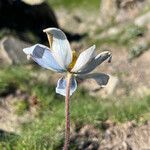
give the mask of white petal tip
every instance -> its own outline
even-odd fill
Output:
[[[99,54],[99,55],[111,57],[112,55],[110,51],[104,51]]]
[[[95,49],[96,47],[95,43],[92,47]]]
[[[47,28],[43,30],[43,32],[48,33],[49,33],[54,30],[61,30],[57,28]]]
[[[107,52],[109,53],[107,54],[111,56],[111,52]]]
[[[50,28],[47,28],[42,31],[44,32],[48,32]]]
[[[112,58],[112,53],[108,51],[105,51],[101,53],[103,56],[107,56],[109,64],[111,62]]]
[[[25,48],[24,47],[23,52],[26,53],[27,49]]]
[[[23,52],[27,55],[31,54],[33,50],[29,48],[25,48],[24,47]]]

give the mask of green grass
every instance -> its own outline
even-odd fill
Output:
[[[45,150],[49,149],[50,150],[60,149],[63,143],[65,122],[64,109],[64,97],[55,94],[55,87],[46,82],[38,82],[32,75],[32,69],[18,67],[12,68],[1,69],[0,74],[0,79],[8,86],[13,80],[13,84],[16,84],[16,87],[31,95],[35,95],[38,97],[39,105],[38,113],[35,117],[34,121],[22,125],[22,131],[20,136],[14,136],[6,137],[5,141],[0,142],[0,147],[5,147],[9,150],[18,150],[22,149],[27,150]],[[79,88],[71,98],[71,124],[81,126],[85,124],[91,124],[95,126],[101,126],[100,122],[104,121],[108,119],[117,122],[123,122],[131,120],[136,120],[137,122],[141,122],[141,117],[144,118],[144,114],[146,114],[145,119],[150,112],[150,96],[148,96],[141,98],[128,97],[119,99],[113,98],[103,99],[99,97],[93,97],[89,96],[85,90]],[[26,111],[26,105],[19,104],[19,108],[17,104],[18,112],[21,112],[19,115],[21,115],[22,111]],[[38,70],[33,69],[33,73],[38,72]]]
[[[104,38],[100,38],[95,41],[94,42],[98,45],[105,44],[121,46],[125,47],[130,48],[134,45],[136,40],[142,37],[146,32],[147,31],[145,27],[139,27],[133,24],[129,24],[125,26],[118,32],[118,33],[103,37]],[[106,28],[100,30],[99,28],[98,31],[94,34],[98,34],[97,35],[102,33],[107,32],[107,31],[109,28],[115,26],[113,25],[111,26],[110,26]]]
[[[90,8],[91,10],[91,8],[95,10],[98,10],[100,5],[100,0],[94,0],[90,1],[84,0],[48,0],[49,4],[56,8],[63,7],[65,7],[67,9],[74,9],[81,8],[85,10]]]

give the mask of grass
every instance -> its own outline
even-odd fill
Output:
[[[94,42],[98,45],[104,44],[115,45],[123,46],[129,48],[133,46],[136,40],[142,37],[146,32],[147,31],[145,27],[139,27],[133,24],[129,24],[125,26],[116,33],[111,35],[100,38],[95,41]],[[96,31],[96,33],[94,33],[98,35],[105,32],[107,32],[107,30],[112,26],[108,26],[110,27],[105,28],[102,30],[98,29],[101,31]]]
[[[0,74],[0,80],[8,86],[13,81],[16,87],[32,95],[37,95],[39,103],[38,115],[35,116],[35,120],[22,125],[22,131],[20,136],[7,136],[4,141],[2,141],[3,137],[1,137],[0,147],[4,147],[9,150],[18,150],[22,149],[27,150],[32,150],[36,149],[45,150],[49,149],[50,150],[61,149],[62,143],[63,143],[64,133],[65,120],[64,111],[64,97],[59,96],[55,94],[55,87],[46,82],[37,82],[32,75],[31,69],[27,68],[17,67],[13,67],[5,69],[1,69]],[[146,118],[150,112],[150,96],[148,96],[141,98],[127,97],[119,99],[113,98],[103,99],[99,97],[93,97],[89,96],[85,90],[79,88],[76,92],[71,98],[71,125],[77,125],[92,124],[92,125],[100,127],[102,121],[109,119],[116,122],[125,122],[131,120],[135,120],[140,123],[142,118]],[[22,111],[26,111],[26,105],[19,104],[19,108],[17,104],[17,110],[20,116],[22,113]],[[33,69],[34,72],[38,73],[38,70]],[[143,115],[146,114],[146,117]]]
[[[13,150],[56,150],[61,149],[63,143],[65,122],[64,107],[64,97],[55,94],[55,86],[46,81],[38,81],[33,74],[34,71],[37,75],[40,71],[35,68],[24,67],[18,66],[12,66],[8,68],[0,68],[0,96],[4,97],[11,93],[13,94],[17,89],[24,92],[29,94],[30,96],[35,95],[38,100],[38,112],[35,117],[35,119],[24,124],[22,124],[22,130],[20,134],[21,135],[17,135],[9,133],[4,133],[0,134],[0,149]],[[150,96],[146,96],[141,98],[133,97],[116,98],[112,97],[105,99],[100,98],[102,97],[93,97],[88,95],[87,91],[79,87],[75,93],[71,98],[71,122],[72,126],[82,126],[85,124],[91,124],[101,129],[101,122],[102,122],[108,119],[118,123],[122,123],[128,121],[135,120],[139,123],[142,123],[150,117]],[[120,32],[118,34],[94,41],[97,45],[106,43],[110,44],[114,44],[124,46],[129,46],[134,43],[134,41],[146,32],[145,28],[138,27],[134,25],[129,25]],[[99,10],[100,0],[94,0],[90,2],[86,0],[49,0],[48,2],[55,8],[59,9],[60,7],[64,7],[71,10],[78,8],[85,10],[89,10],[87,8]],[[23,101],[19,101],[14,106],[16,109],[16,114],[20,115],[24,114],[28,110],[29,104]],[[0,37],[2,37],[4,33],[1,33]],[[102,32],[103,30],[99,31]]]
[[[49,4],[56,8],[63,7],[67,8],[65,9],[70,9],[70,10],[78,8],[83,9],[85,10],[89,8],[91,9],[91,8],[96,10],[97,9],[98,11],[100,4],[100,0],[94,0],[90,1],[84,0],[48,0]]]

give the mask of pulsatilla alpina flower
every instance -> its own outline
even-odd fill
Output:
[[[104,61],[111,58],[111,53],[107,51],[101,53],[97,55],[96,56],[95,49],[95,45],[92,46],[84,51],[83,51],[78,57],[76,52],[72,50],[66,36],[62,30],[55,28],[48,28],[43,31],[47,34],[50,46],[50,48],[40,44],[37,44],[33,46],[23,49],[24,52],[29,56],[38,64],[42,67],[56,72],[72,74],[70,85],[70,96],[76,90],[77,86],[76,77],[81,79],[88,78],[93,78],[100,84],[104,84],[101,82],[105,82],[104,79],[108,80],[109,76],[106,75],[101,73],[102,74],[96,73],[98,74],[88,74],[92,71],[100,64]],[[56,93],[58,93],[64,96],[66,96],[66,77],[63,77],[58,80],[56,89]]]

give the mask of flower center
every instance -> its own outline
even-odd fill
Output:
[[[76,51],[74,49],[72,52],[72,61],[69,65],[68,67],[68,71],[72,71],[71,70],[74,66],[76,62],[78,56]]]

